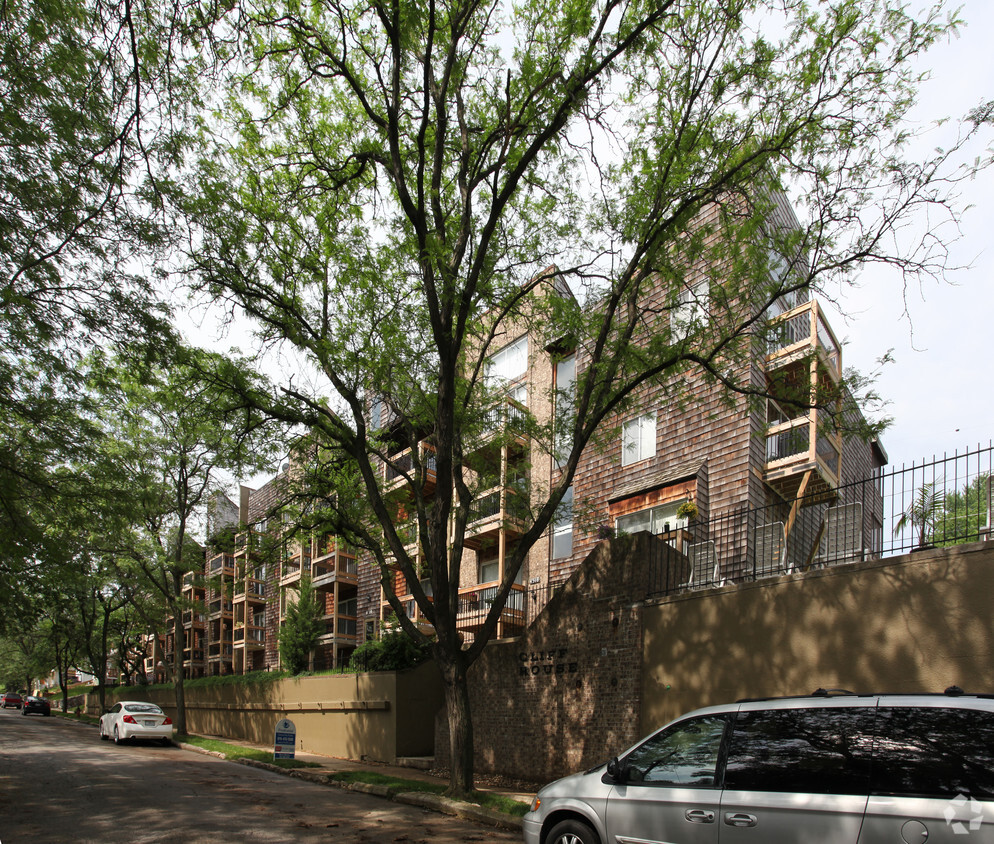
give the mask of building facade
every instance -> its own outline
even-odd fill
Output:
[[[775,328],[726,374],[744,393],[729,393],[704,374],[683,373],[678,393],[667,382],[644,387],[604,425],[597,442],[585,450],[566,498],[548,531],[529,551],[497,625],[496,638],[519,636],[536,610],[527,595],[550,597],[604,538],[647,531],[668,543],[685,563],[661,591],[704,588],[749,576],[784,573],[818,564],[873,558],[882,545],[881,502],[875,495],[857,502],[838,501],[835,491],[852,479],[873,477],[888,460],[879,443],[845,435],[845,421],[859,422],[859,411],[845,401],[841,347],[818,301],[797,293],[777,299],[763,316]],[[308,574],[321,610],[323,633],[311,659],[314,670],[343,666],[358,645],[397,623],[384,590],[391,588],[412,621],[425,624],[407,583],[399,571],[383,579],[379,567],[333,535],[302,535],[282,516],[291,470],[289,466],[258,491],[242,487],[238,506],[228,502],[227,523],[234,531],[231,545],[209,547],[201,582],[205,613],[190,612],[190,637],[183,650],[192,668],[212,675],[279,668],[279,631],[290,605],[298,599],[302,575]],[[466,526],[458,618],[461,631],[469,640],[482,624],[505,573],[505,562],[529,525],[529,517],[558,478],[557,449],[528,436],[523,421],[529,414],[539,426],[549,424],[587,362],[581,349],[509,326],[489,359],[485,377],[501,386],[502,398],[486,413],[477,435],[463,448],[478,491]],[[405,477],[414,455],[398,441],[397,452],[381,464],[381,488],[409,542],[406,549],[418,567],[417,529],[410,520],[412,491]],[[690,274],[684,300],[662,314],[658,330],[673,332],[707,318],[711,294],[706,276]],[[425,467],[422,492],[429,499],[436,489],[432,445],[428,438],[418,445],[418,462]],[[371,427],[390,427],[375,400],[370,409]],[[813,410],[797,397],[834,397]],[[176,658],[166,637],[166,658]]]

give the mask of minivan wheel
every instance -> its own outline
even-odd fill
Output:
[[[567,819],[554,826],[546,840],[547,844],[600,844],[598,836],[592,828],[584,822],[573,819]]]

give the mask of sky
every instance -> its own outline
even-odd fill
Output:
[[[894,361],[882,368],[875,388],[888,403],[883,412],[894,420],[881,437],[893,468],[989,443],[994,436],[994,171],[992,167],[961,189],[962,201],[973,207],[966,212],[958,241],[950,245],[950,264],[969,268],[948,274],[947,283],[931,282],[908,290],[905,312],[901,279],[879,268],[868,268],[859,276],[859,288],[838,292],[841,313],[829,317],[838,339],[845,341],[844,364],[867,373],[877,368],[875,362],[891,348]],[[961,116],[982,101],[994,99],[994,4],[989,0],[965,0],[959,16],[967,21],[958,38],[936,46],[925,57],[933,77],[921,88],[918,114],[923,121],[945,116]],[[988,144],[994,147],[994,127],[988,127]]]

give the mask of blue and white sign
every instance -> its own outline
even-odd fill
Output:
[[[293,722],[288,719],[284,718],[277,723],[275,731],[275,742],[274,759],[294,759],[296,739],[296,728]]]

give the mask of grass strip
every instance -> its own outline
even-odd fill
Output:
[[[190,735],[181,736],[177,735],[176,740],[198,747],[205,750],[222,754],[224,758],[232,760],[242,758],[263,762],[284,768],[312,768],[321,766],[315,763],[294,759],[274,759],[272,752],[262,750],[229,743],[219,740]]]
[[[371,771],[348,771],[335,773],[330,776],[331,780],[347,784],[362,783],[387,786],[393,793],[412,792],[421,792],[444,795],[447,786],[441,783],[433,783],[420,780],[413,780],[394,777]],[[502,794],[478,791],[473,794],[471,802],[486,808],[501,812],[512,816],[521,817],[528,811],[529,805]]]

